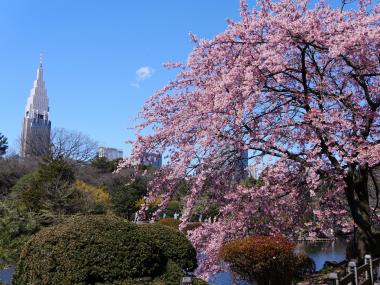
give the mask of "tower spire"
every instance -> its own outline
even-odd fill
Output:
[[[39,65],[37,71],[37,80],[42,80],[43,74],[42,61],[43,63],[43,54],[41,50],[39,58]]]
[[[42,52],[40,52],[39,65],[37,71],[37,77],[30,92],[25,109],[24,122],[22,132],[22,141],[20,153],[21,157],[36,156],[44,155],[48,153],[50,144],[50,138],[51,122],[49,119],[49,102],[43,77],[42,56]]]

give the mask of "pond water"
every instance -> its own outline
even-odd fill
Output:
[[[213,285],[231,285],[232,283],[232,277],[230,273],[226,272],[221,272],[214,275],[209,279],[209,283]],[[236,283],[239,285],[252,285],[245,281],[241,281],[237,282],[235,279],[235,285]],[[251,284],[253,285],[255,285],[256,284]]]
[[[306,241],[304,242],[300,242],[297,244],[296,251],[301,252],[305,252],[315,263],[317,271],[322,269],[324,264],[326,261],[337,262],[343,261],[345,258],[347,242],[344,240],[338,239],[333,241],[313,242]],[[230,273],[226,272],[216,274],[210,278],[209,283],[213,285],[232,285],[232,278]],[[249,283],[241,281],[236,283],[239,285],[249,285]]]
[[[0,281],[6,284],[10,284],[13,273],[15,268],[12,266],[10,267],[8,267],[2,270],[0,270]]]
[[[346,254],[347,241],[342,239],[336,239],[336,240],[324,242],[304,242],[298,243],[296,250],[302,251],[306,253],[315,262],[317,271],[321,270],[323,266],[326,261],[337,262],[344,261]]]
[[[320,242],[302,242],[298,243],[296,250],[299,251],[304,251],[307,255],[313,259],[316,265],[316,270],[320,270],[323,266],[326,261],[334,261],[339,262],[345,259],[346,241],[338,239],[334,241]],[[209,281],[211,285],[231,285],[232,283],[231,275],[227,272],[223,272],[214,275]],[[0,280],[6,284],[10,284],[11,278],[14,271],[14,267],[9,267],[5,269],[0,271]],[[240,285],[249,285],[249,283],[241,281],[243,282],[237,283]]]

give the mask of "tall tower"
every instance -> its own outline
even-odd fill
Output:
[[[20,156],[24,158],[27,157],[31,157],[42,156],[48,154],[50,146],[50,139],[51,123],[49,119],[49,107],[47,93],[43,78],[42,55],[40,57],[40,62],[37,71],[37,77],[31,90],[26,104],[24,117],[21,138],[21,145]]]

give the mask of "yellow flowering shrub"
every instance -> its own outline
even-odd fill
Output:
[[[109,193],[105,187],[97,187],[86,183],[80,180],[76,180],[74,184],[74,186],[86,199],[89,205],[87,206],[92,207],[94,207],[98,209],[102,207],[103,211],[109,208],[110,202],[110,198]]]

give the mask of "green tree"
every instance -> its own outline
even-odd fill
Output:
[[[8,143],[7,139],[4,135],[0,133],[0,157],[4,155],[5,154],[8,147]]]
[[[122,159],[108,160],[104,157],[97,157],[91,161],[91,166],[95,168],[101,172],[102,173],[110,173],[114,172],[117,168],[119,162]]]
[[[42,208],[43,204],[43,198],[45,194],[39,184],[39,175],[38,170],[25,175],[18,180],[16,184],[12,187],[11,192],[11,197],[21,205],[30,211],[35,212]]]
[[[0,203],[0,267],[15,263],[19,255],[21,248],[31,235],[38,230],[39,226],[32,213],[12,200],[8,200],[8,201]]]
[[[81,208],[80,201],[81,196],[78,190],[74,187],[75,177],[73,170],[69,163],[62,159],[47,161],[35,172],[22,177],[12,189],[11,196],[29,210],[34,212],[39,215],[41,224],[49,224],[55,221],[55,218],[59,218],[60,216],[79,212]]]
[[[139,175],[136,177],[132,177],[129,175],[125,176],[120,176],[116,177],[110,189],[110,194],[111,206],[115,213],[126,218],[132,218],[133,214],[140,209],[137,201],[143,197],[147,194],[147,180],[143,177]]]
[[[196,252],[190,241],[179,231],[159,224],[137,225],[130,223],[119,217],[108,215],[73,216],[61,224],[41,230],[27,243],[23,249],[18,262],[12,284],[16,285],[35,284],[107,284],[122,285],[152,284],[178,285],[183,274],[182,269],[189,268],[195,268],[197,264]],[[148,279],[148,282],[141,282],[141,278]]]

